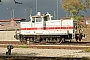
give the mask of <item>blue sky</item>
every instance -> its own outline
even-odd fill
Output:
[[[14,1],[12,0],[2,0],[2,2],[0,2],[0,19],[9,19],[11,16],[11,10],[10,9],[15,9],[14,10],[14,17],[17,18],[25,18],[25,15],[27,19],[29,19],[30,9],[31,6],[32,8],[32,15],[36,14],[36,0],[16,0],[16,1],[24,3],[22,4],[14,4]],[[55,10],[56,12],[57,10],[57,0],[37,0],[37,11],[39,11],[44,14],[44,13],[49,12],[53,15]],[[58,18],[61,17],[65,17],[66,15],[66,14],[62,8],[61,5],[60,0],[58,0]],[[87,13],[83,13],[85,16],[90,15],[90,14],[89,10],[90,12],[90,8]],[[9,9],[6,8],[11,8]],[[26,9],[26,10],[25,11],[25,9]]]

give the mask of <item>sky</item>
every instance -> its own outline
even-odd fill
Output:
[[[32,15],[35,15],[36,13],[36,9],[39,13],[40,12],[43,14],[48,12],[52,14],[53,15],[54,15],[54,11],[58,13],[59,14],[55,14],[59,16],[56,18],[58,18],[67,16],[66,15],[66,12],[63,10],[61,5],[60,0],[41,0],[37,0],[37,10],[36,7],[36,0],[16,0],[16,1],[24,3],[22,4],[15,4],[13,0],[2,0],[2,2],[0,2],[0,19],[10,19],[11,15],[11,9],[13,9],[15,19],[16,18],[27,18],[25,19],[29,20],[30,10],[31,7],[32,9]],[[90,8],[86,13],[83,13],[85,16],[90,15],[90,14],[89,10],[90,12]],[[56,2],[58,1],[58,3]]]

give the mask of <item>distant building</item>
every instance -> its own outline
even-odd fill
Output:
[[[87,25],[90,24],[90,17],[84,17],[84,20],[82,22],[83,25]]]
[[[22,18],[10,18],[12,19],[4,20],[0,20],[0,26],[16,26],[20,24],[20,22],[25,22],[26,19]]]

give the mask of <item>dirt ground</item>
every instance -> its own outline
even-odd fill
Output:
[[[81,41],[90,42],[90,25],[86,25],[88,26],[81,29],[83,29],[83,34],[85,34],[85,38],[81,39],[83,40]]]

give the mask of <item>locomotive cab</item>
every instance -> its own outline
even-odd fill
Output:
[[[50,15],[47,11],[47,14],[42,14],[42,16],[40,12],[39,12],[34,16],[30,16],[31,21],[30,22],[34,23],[38,22],[42,22],[51,20],[52,18],[51,13]]]

